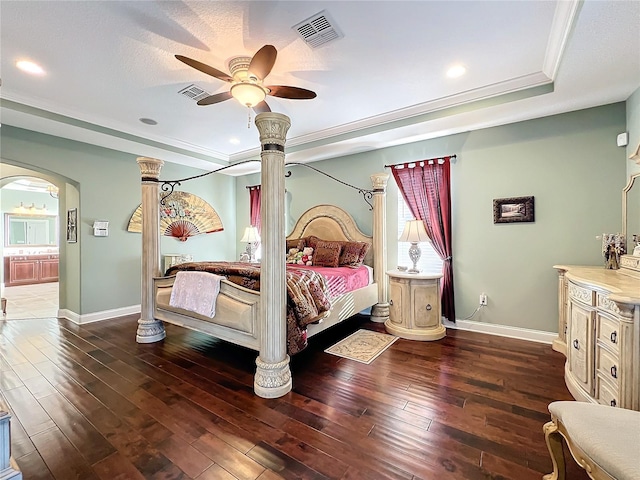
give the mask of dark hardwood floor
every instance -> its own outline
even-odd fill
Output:
[[[435,342],[397,341],[369,366],[324,353],[324,349],[359,328],[383,331],[384,327],[359,316],[312,339],[309,348],[291,359],[294,391],[279,399],[262,399],[253,395],[254,352],[169,324],[164,342],[142,345],[135,343],[136,316],[79,326],[61,319],[0,321],[0,398],[11,410],[12,452],[26,479],[186,479],[215,480],[332,479],[354,480],[401,479],[538,479],[552,469],[541,426],[550,418],[546,407],[551,401],[572,399],[563,382],[564,357],[545,345],[449,329],[446,339]],[[588,479],[578,467],[571,465],[569,479]]]

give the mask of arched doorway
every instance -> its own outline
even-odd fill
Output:
[[[16,178],[11,178],[4,182],[0,196],[0,208],[2,212],[3,288],[2,296],[6,301],[6,319],[37,318],[49,318],[57,316],[59,305],[59,245],[60,239],[58,195],[58,188],[48,181],[35,176],[23,176]]]
[[[6,301],[6,319],[47,318],[57,317],[59,307],[59,266],[60,224],[58,189],[54,184],[33,172],[35,176],[25,175],[14,176],[3,179],[0,191],[0,209],[2,213],[2,296]]]

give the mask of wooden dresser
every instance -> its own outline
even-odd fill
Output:
[[[565,383],[576,400],[609,405],[636,410],[640,410],[640,272],[629,269],[607,270],[602,267],[556,265],[559,275],[559,317],[558,336],[551,347],[567,356],[565,367]]]

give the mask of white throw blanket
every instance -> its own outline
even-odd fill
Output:
[[[207,272],[193,271],[179,271],[176,275],[170,298],[170,305],[174,307],[192,311],[204,316],[211,317],[215,317],[216,302],[220,289],[220,281],[225,277]]]

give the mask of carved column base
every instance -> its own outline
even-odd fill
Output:
[[[276,363],[267,363],[262,361],[259,356],[256,360],[257,369],[254,379],[254,391],[257,396],[264,398],[277,398],[282,396],[292,390],[292,382],[289,364],[290,359],[288,355],[283,361]]]
[[[153,343],[161,340],[166,337],[164,326],[162,322],[154,319],[149,320],[139,319],[136,337],[136,343]]]
[[[389,318],[389,305],[388,301],[383,303],[379,303],[373,306],[372,309],[370,318],[371,322],[382,323],[386,322]]]

